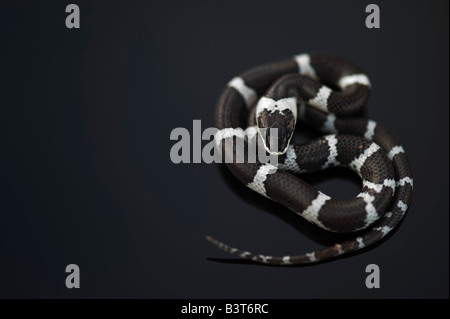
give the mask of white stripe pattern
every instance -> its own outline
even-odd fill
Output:
[[[284,110],[289,110],[293,113],[295,120],[297,117],[297,100],[295,97],[283,98],[278,100],[274,100],[270,98],[264,96],[259,99],[256,109],[256,117],[258,117],[260,113],[264,110],[266,110],[272,113],[278,110],[282,115]]]
[[[367,86],[371,86],[369,79],[365,74],[354,74],[350,75],[344,76],[340,79],[339,78],[338,84],[339,88],[343,89],[348,86],[354,84],[359,84]]]
[[[377,193],[381,192],[382,188],[383,188],[383,184],[376,184],[366,180],[363,180],[362,186],[371,189],[375,190]]]
[[[258,255],[259,258],[261,258],[263,263],[268,263],[268,260],[273,258],[272,256]]]
[[[364,135],[365,138],[369,140],[372,140],[373,138],[376,126],[377,123],[375,121],[371,120],[369,120],[367,124],[366,131]]]
[[[217,147],[220,148],[220,145],[223,139],[230,138],[235,136],[241,138],[245,138],[245,134],[242,128],[225,128],[216,132],[215,137],[214,135],[215,142]]]
[[[314,98],[311,99],[307,102],[311,105],[323,111],[328,112],[328,99],[332,91],[328,86],[323,85],[319,90]]]
[[[317,78],[317,76],[314,69],[313,68],[310,63],[310,56],[307,54],[300,54],[295,56],[294,57],[294,58],[299,68],[299,73],[304,75],[308,75],[314,78]]]
[[[318,260],[316,259],[315,255],[315,252],[311,252],[313,253],[306,253],[306,255],[308,258],[310,262],[314,262]]]
[[[290,256],[286,256],[282,258],[283,264],[292,264],[290,261]]]
[[[383,183],[383,185],[387,187],[391,187],[394,193],[396,188],[396,183],[394,179],[385,179]]]
[[[395,192],[396,184],[394,179],[385,179],[383,182],[383,184],[376,184],[366,180],[363,180],[363,184],[362,182],[363,187],[367,187],[374,190],[378,193],[380,193],[383,187],[391,187]]]
[[[299,166],[297,162],[297,156],[295,152],[294,146],[290,143],[286,152],[286,158],[284,162],[285,163],[279,163],[278,166],[279,169],[292,172],[297,174],[305,172],[305,170],[302,170]]]
[[[391,161],[393,159],[395,155],[402,153],[404,153],[405,152],[402,146],[395,146],[389,151],[388,156]]]
[[[366,204],[365,211],[366,209],[367,215],[365,221],[366,225],[363,227],[366,227],[371,224],[378,219],[378,215],[376,210],[373,204],[373,202],[375,199],[375,197],[367,193],[361,193],[356,197],[359,197],[363,199]]]
[[[363,238],[361,237],[357,237],[356,240],[358,244],[358,248],[361,249],[365,247],[365,245],[363,241]]]
[[[256,91],[246,85],[244,81],[241,77],[235,77],[229,81],[228,86],[232,87],[238,91],[245,101],[246,104],[249,109],[254,103],[255,103],[257,98],[257,94]]]
[[[319,191],[318,195],[305,210],[301,213],[299,214],[311,222],[315,223],[315,224],[324,229],[328,229],[320,222],[318,218],[319,212],[326,201],[330,199],[331,198],[327,195]]]
[[[407,210],[408,208],[408,207],[404,202],[400,200],[397,204],[397,208],[398,207],[401,209],[402,213],[402,218],[403,216]]]
[[[251,140],[255,137],[258,132],[258,128],[255,124],[255,126],[249,126],[245,131],[240,128],[225,128],[217,131],[214,136],[215,142],[217,146],[219,146],[222,140],[228,138],[234,137],[235,136],[239,138],[243,139],[247,138],[247,140]]]
[[[258,128],[255,124],[255,126],[249,126],[244,132],[244,133],[247,137],[247,140],[250,141],[258,134]]]
[[[382,237],[385,237],[389,232],[393,230],[393,227],[385,226],[381,227],[377,227],[373,229],[382,233]]]
[[[329,135],[325,136],[326,141],[327,139],[329,150],[329,154],[326,162],[323,164],[322,169],[329,168],[327,167],[333,166],[337,166],[340,164],[336,159],[338,153],[336,145],[337,145],[338,141],[335,135]]]
[[[343,248],[342,250],[342,245],[338,244],[337,244],[333,247],[336,251],[336,255],[340,255],[344,253]]]
[[[274,173],[277,169],[275,166],[268,163],[265,164],[261,166],[260,166],[252,182],[248,184],[247,183],[247,187],[264,196],[269,198],[266,193],[266,191],[264,183],[267,179],[267,175],[270,174]]]
[[[354,159],[349,165],[349,167],[353,169],[361,176],[361,175],[360,171],[365,162],[369,157],[380,149],[380,148],[376,143],[372,143],[359,157]]]
[[[403,186],[407,183],[409,183],[413,188],[413,179],[409,177],[405,177],[401,179],[397,182],[397,186]]]

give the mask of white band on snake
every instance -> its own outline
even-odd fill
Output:
[[[412,174],[404,149],[386,129],[374,121],[363,118],[359,115],[370,94],[370,80],[360,69],[345,59],[321,54],[302,54],[291,58],[253,68],[230,81],[219,99],[216,110],[216,124],[219,129],[244,129],[254,126],[259,133],[261,129],[278,128],[277,143],[273,143],[271,138],[260,134],[267,152],[279,156],[278,166],[274,167],[264,163],[226,163],[227,167],[240,181],[253,190],[285,206],[317,226],[333,232],[350,232],[367,230],[357,237],[317,251],[290,256],[270,256],[252,253],[228,246],[208,236],[208,240],[228,253],[261,263],[281,265],[290,265],[317,262],[355,251],[374,244],[384,237],[398,225],[410,204],[413,184]],[[349,200],[336,200],[319,191],[301,179],[300,173],[322,170],[336,166],[347,167],[355,171],[362,179],[362,189],[359,195]],[[291,140],[297,123],[305,123],[328,135],[302,145],[292,145]],[[241,138],[237,136],[222,135],[226,138]]]

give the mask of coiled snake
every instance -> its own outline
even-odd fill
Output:
[[[208,236],[209,241],[229,253],[257,262],[281,265],[289,265],[316,262],[361,249],[375,243],[392,231],[401,220],[410,204],[413,182],[411,170],[403,148],[386,129],[374,121],[357,116],[367,101],[370,91],[370,80],[358,67],[342,58],[319,54],[301,54],[292,58],[256,67],[231,80],[221,95],[216,108],[216,126],[221,130],[215,140],[224,147],[225,143],[219,143],[227,138],[244,139],[247,144],[249,137],[242,135],[243,130],[252,131],[263,140],[267,153],[278,155],[278,166],[267,163],[240,163],[236,161],[226,164],[230,171],[245,185],[264,196],[282,204],[309,221],[324,229],[335,232],[351,232],[367,229],[362,235],[327,248],[295,256],[271,256],[256,254],[228,246]],[[303,181],[298,174],[322,170],[335,166],[345,166],[355,171],[362,178],[362,192],[350,201],[333,199]],[[305,144],[299,145],[289,144],[298,119],[325,133],[329,134]],[[277,143],[272,143],[267,136],[260,134],[262,128],[278,128]]]

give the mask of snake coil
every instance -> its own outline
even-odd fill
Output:
[[[292,58],[267,64],[251,69],[232,79],[222,93],[216,108],[216,126],[221,130],[216,137],[216,143],[224,149],[226,139],[243,139],[245,144],[250,143],[250,137],[242,135],[243,130],[252,131],[254,137],[262,139],[267,152],[278,156],[278,166],[267,163],[232,162],[226,164],[229,169],[240,181],[253,190],[266,197],[282,204],[309,221],[324,229],[335,232],[351,232],[367,229],[363,234],[353,239],[313,252],[292,256],[271,256],[256,254],[231,247],[208,236],[208,240],[226,252],[257,262],[280,265],[290,265],[316,262],[361,249],[377,242],[384,237],[398,225],[410,205],[413,182],[411,170],[403,148],[386,129],[374,121],[365,119],[358,115],[366,103],[370,93],[370,80],[358,67],[342,58],[319,54],[300,54]],[[362,190],[355,198],[348,200],[333,199],[303,181],[298,175],[325,169],[337,166],[347,167],[355,171],[362,180]],[[294,145],[290,143],[297,119],[328,135],[301,145]],[[262,128],[277,128],[279,133],[276,145],[261,133]]]

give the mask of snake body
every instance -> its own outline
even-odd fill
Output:
[[[291,58],[253,68],[232,79],[222,93],[217,104],[215,121],[222,134],[216,136],[219,147],[225,139],[244,139],[244,143],[250,143],[250,137],[241,135],[243,130],[252,131],[254,136],[263,140],[267,153],[278,155],[278,165],[234,161],[226,164],[230,171],[245,185],[262,195],[282,204],[309,221],[324,229],[335,232],[352,232],[365,229],[362,235],[320,250],[293,256],[272,256],[257,254],[231,247],[209,236],[208,240],[226,252],[257,262],[280,265],[290,265],[317,262],[361,249],[377,242],[394,229],[399,223],[410,205],[413,185],[412,173],[404,149],[387,129],[375,122],[358,116],[368,100],[371,88],[369,79],[358,67],[343,58],[320,54],[300,54]],[[344,166],[353,170],[362,178],[362,189],[359,195],[349,200],[334,200],[302,180],[299,176],[303,173],[322,170],[336,166]],[[306,123],[327,135],[302,145],[293,145],[290,141],[297,122]],[[280,133],[275,148],[261,133],[260,128],[276,127]]]

